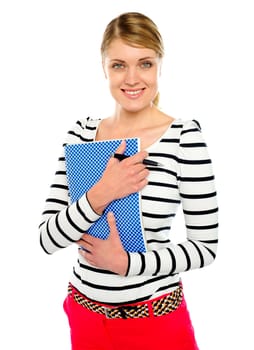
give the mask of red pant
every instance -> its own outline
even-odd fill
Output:
[[[185,301],[184,299],[177,310],[172,312],[167,315],[155,317],[152,315],[146,318],[132,319],[108,319],[104,316],[91,311],[76,303],[71,296],[67,296],[64,302],[64,309],[68,317],[70,326],[71,334],[72,350],[153,350],[198,350],[194,335],[193,329]]]

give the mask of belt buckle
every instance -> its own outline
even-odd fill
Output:
[[[104,307],[104,313],[107,319],[111,319],[118,318],[126,319],[129,318],[127,313],[126,312],[125,307],[110,308]]]
[[[111,319],[113,317],[110,317],[110,313],[111,309],[106,307],[104,307],[104,312],[107,319]]]

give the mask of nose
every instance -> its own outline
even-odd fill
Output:
[[[128,67],[127,71],[126,72],[125,80],[125,84],[130,86],[134,86],[139,83],[139,75],[136,67]]]

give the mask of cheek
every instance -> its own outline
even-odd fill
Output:
[[[158,85],[159,75],[159,74],[158,70],[153,70],[149,72],[145,72],[140,76],[143,81],[147,83],[147,85],[151,87],[156,86]]]
[[[119,80],[114,79],[110,79],[110,77],[108,77],[108,87],[111,95],[114,99],[118,99],[120,95],[121,91],[120,88],[121,84],[117,81]]]
[[[150,89],[153,91],[158,89],[158,77],[154,75],[153,76],[146,80],[146,82]]]
[[[120,74],[116,75],[108,75],[108,80],[110,89],[119,89],[119,88],[121,85],[123,81],[122,75]]]

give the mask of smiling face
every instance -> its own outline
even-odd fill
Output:
[[[109,85],[110,91],[117,104],[126,111],[131,112],[138,112],[152,106],[152,102],[158,91],[158,79],[160,71],[161,60],[154,50],[141,47],[134,47],[127,44],[122,39],[114,39],[111,43],[106,52],[103,61],[103,66],[106,77],[109,81]]]

